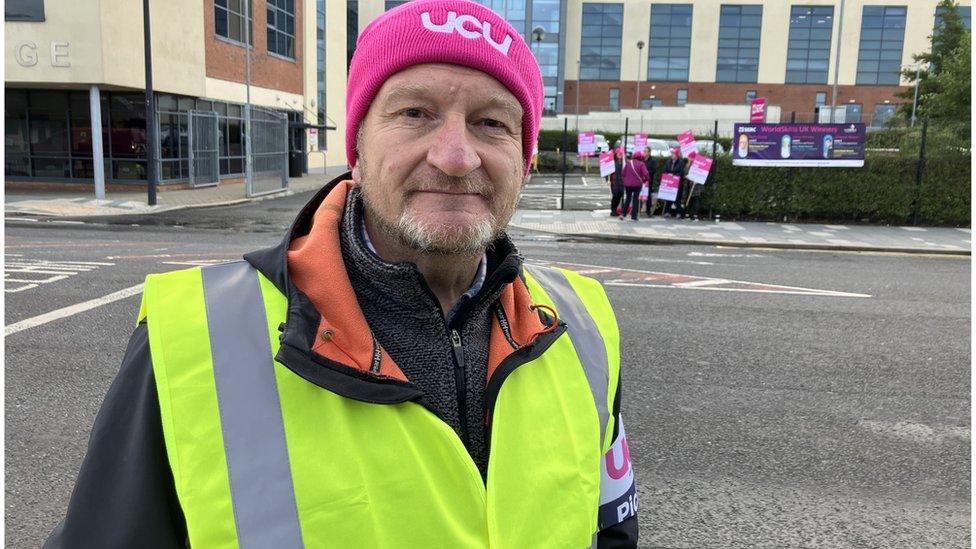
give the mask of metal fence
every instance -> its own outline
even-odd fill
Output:
[[[721,130],[723,120],[677,120],[679,131],[629,117],[620,119],[619,130],[609,129],[598,119],[585,126],[581,116],[579,131],[592,131],[597,134],[597,148],[604,149],[625,144],[632,148],[634,133],[648,133],[652,156],[662,159],[668,155],[668,147],[676,146],[677,133],[693,129],[700,152],[716,159],[701,197],[705,209],[726,219],[797,220],[821,220],[948,225],[968,225],[970,221],[971,132],[969,120],[952,121],[919,119],[914,125],[903,116],[889,118],[869,126],[865,144],[865,165],[859,168],[755,167],[733,166],[730,155],[730,140]],[[572,116],[562,118],[559,129],[540,131],[538,164],[534,168],[537,173],[593,172],[599,168],[596,159],[585,160],[577,156],[577,134]],[[811,113],[787,113],[784,122],[809,123],[819,119]]]
[[[288,188],[288,120],[285,114],[257,107],[252,107],[250,117],[250,154],[251,176],[246,189],[246,196],[251,197],[283,191]]]
[[[188,137],[190,183],[193,188],[214,186],[219,183],[219,147],[220,139],[218,125],[217,113],[213,111],[202,111],[194,110],[189,112]]]
[[[629,121],[629,131],[661,135],[674,135],[690,129],[698,133],[712,132],[714,123],[718,121],[718,136],[723,137],[732,137],[734,123],[749,122],[749,105],[690,105],[684,107],[668,106],[610,111],[606,107],[579,114],[563,114],[543,118],[540,127],[544,130],[562,130],[566,119],[571,131],[594,131],[598,133],[625,133],[624,121]],[[894,114],[893,110],[864,111],[846,106],[838,106],[834,114],[834,123],[865,123],[869,132],[908,125],[910,121]],[[806,111],[783,111],[777,106],[770,106],[767,111],[767,123],[830,123],[830,107]]]

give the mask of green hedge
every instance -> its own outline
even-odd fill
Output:
[[[967,226],[971,223],[970,210],[971,167],[969,156],[958,155],[927,158],[921,188],[916,188],[917,159],[898,156],[868,156],[864,168],[765,168],[733,166],[728,155],[717,158],[703,196],[703,207],[728,219],[808,221],[860,222],[906,224],[911,223],[917,195],[918,223],[929,225]]]

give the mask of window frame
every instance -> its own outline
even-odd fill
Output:
[[[787,63],[784,82],[788,84],[826,84],[829,76],[830,64],[830,54],[833,44],[834,7],[830,5],[792,5],[790,13],[790,20],[788,40]],[[817,25],[815,21],[820,16],[828,19],[827,25]],[[826,40],[822,37],[815,37],[814,30],[821,31],[826,30]],[[812,69],[811,62],[822,63],[823,69],[818,68]],[[798,19],[807,19],[807,23],[798,23]],[[830,12],[818,14],[817,11]]]
[[[761,51],[761,40],[763,19],[765,13],[764,6],[760,4],[721,4],[720,9],[719,30],[716,62],[715,83],[758,83],[758,74]],[[747,18],[750,23],[758,21],[758,26],[750,24],[742,24]],[[730,46],[734,39],[735,47]]]
[[[610,88],[608,91],[608,110],[611,112],[619,112],[620,108],[620,88]],[[616,92],[616,97],[614,97],[614,92]],[[616,106],[613,105],[616,103]]]
[[[12,14],[8,11],[10,0],[5,1],[5,21],[10,22],[46,22],[46,17],[44,0],[17,0],[22,4],[27,5],[27,9],[25,13],[21,14]]]
[[[267,50],[269,55],[296,62],[298,47],[296,37],[297,33],[296,26],[296,0],[267,0],[266,11],[268,16],[266,23]],[[283,53],[277,49],[282,36],[285,40],[286,48],[290,43],[290,52]],[[279,23],[284,17],[284,26],[279,28]],[[288,21],[291,21],[291,33],[288,32]],[[291,7],[290,13],[288,9],[289,3]],[[271,43],[275,44],[273,49]]]
[[[688,100],[688,88],[679,88],[676,92],[676,106],[683,106],[687,104]]]
[[[581,27],[579,80],[592,81],[619,81],[621,76],[621,60],[623,37],[624,3],[605,3],[585,2],[582,4],[583,22]],[[616,66],[611,68],[603,68],[603,62],[615,60]],[[596,63],[591,63],[592,58],[596,58]],[[589,49],[594,53],[586,53]]]
[[[647,81],[680,82],[688,82],[690,69],[691,36],[694,12],[694,4],[686,3],[675,3],[673,4],[651,4],[650,9],[650,20],[648,40]],[[688,25],[675,26],[674,22],[676,18],[680,21],[687,16]]]
[[[860,32],[858,54],[855,76],[855,85],[896,86],[901,85],[901,61],[904,54],[904,43],[907,20],[907,6],[885,5],[865,5],[862,11],[862,22]],[[899,44],[897,49],[887,46],[895,43]],[[878,29],[880,34],[873,36]]]
[[[214,36],[218,40],[243,47],[245,44],[245,40],[249,39],[248,47],[253,50],[254,44],[253,19],[253,4],[252,0],[240,0],[242,12],[233,11],[229,4],[229,0],[224,0],[224,6],[219,5],[219,0],[214,0],[213,5]],[[218,25],[218,10],[226,12],[227,27],[228,35],[219,34]],[[232,18],[237,18],[237,23],[242,38],[238,40],[230,36],[231,22]],[[243,11],[244,2],[248,2],[248,12],[247,22],[248,26],[245,30],[244,23],[245,18]]]

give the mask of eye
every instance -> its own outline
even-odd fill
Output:
[[[418,108],[410,108],[402,110],[400,114],[408,118],[418,119],[424,117],[425,115],[424,111]]]
[[[508,128],[504,123],[494,119],[486,118],[482,122],[486,127],[494,129],[498,129],[507,130]]]

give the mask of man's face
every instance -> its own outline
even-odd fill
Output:
[[[501,84],[489,75],[472,69],[446,64],[426,64],[408,68],[390,77],[381,87],[360,127],[357,163],[353,170],[353,178],[362,188],[368,223],[410,248],[419,252],[450,255],[474,255],[480,253],[504,229],[514,212],[524,177],[524,163],[522,151],[522,107],[514,96]]]

